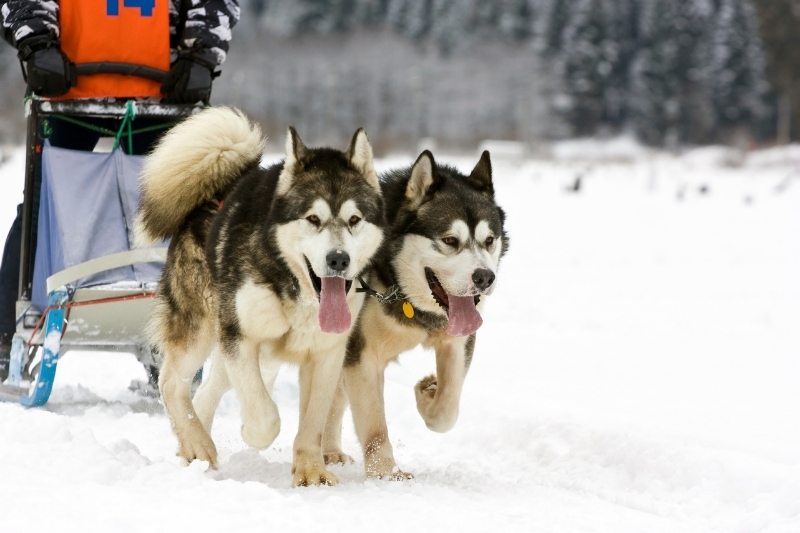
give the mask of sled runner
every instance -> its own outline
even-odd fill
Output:
[[[159,247],[139,249],[134,247],[133,227],[138,203],[138,177],[144,157],[124,154],[119,144],[126,143],[131,153],[135,135],[168,129],[173,123],[200,108],[190,105],[168,105],[147,101],[116,102],[92,100],[59,101],[30,99],[26,103],[28,125],[19,286],[17,306],[17,330],[13,340],[9,378],[0,387],[0,399],[35,406],[46,404],[51,392],[59,357],[70,349],[133,352],[144,365],[152,385],[158,380],[155,356],[145,338],[144,327],[149,316],[166,253],[166,243]],[[63,120],[113,138],[114,144],[110,152],[70,150],[53,146],[48,142],[48,124],[53,120]],[[95,119],[115,119],[121,125],[117,131],[105,130]],[[135,118],[147,117],[148,127],[137,129]]]

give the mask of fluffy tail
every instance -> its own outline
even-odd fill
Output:
[[[238,109],[223,107],[206,109],[186,119],[171,129],[158,143],[145,162],[142,175],[140,206],[135,229],[137,243],[144,245],[173,236],[181,227],[186,218],[195,208],[212,199],[235,182],[247,167],[257,163],[262,156],[265,142],[260,127],[251,121]]]

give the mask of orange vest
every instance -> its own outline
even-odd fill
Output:
[[[75,64],[102,62],[129,63],[167,71],[170,65],[169,0],[60,0],[60,13],[61,47],[68,58]],[[78,75],[77,84],[63,98],[68,99],[102,97],[161,97],[160,82],[129,75],[111,74]]]

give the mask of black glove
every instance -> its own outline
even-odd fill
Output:
[[[202,101],[207,103],[210,98],[214,66],[206,61],[198,58],[186,55],[178,58],[171,67],[169,72],[162,83],[161,92],[165,95],[164,99],[165,103],[182,104],[190,104]]]
[[[38,96],[57,96],[65,94],[76,82],[76,74],[75,67],[62,52],[57,42],[49,37],[33,37],[18,44],[19,58],[26,63],[26,79],[29,89]]]

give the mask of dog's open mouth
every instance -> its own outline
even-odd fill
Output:
[[[324,279],[316,275],[310,263],[306,257],[305,261],[310,279],[319,299],[321,295],[322,287],[323,286],[322,279]],[[345,294],[349,294],[350,289],[353,283],[353,280],[345,280]]]
[[[307,268],[312,284],[316,290],[320,305],[318,318],[322,331],[330,333],[342,333],[348,330],[351,324],[351,316],[346,297],[352,285],[352,280],[347,280],[338,276],[332,276],[320,277],[315,274],[310,262],[306,259]]]
[[[447,293],[431,268],[425,267],[425,273],[426,279],[432,295],[436,302],[447,312],[448,320],[446,331],[450,336],[459,336],[472,335],[482,324],[482,319],[476,307],[480,300],[480,296],[457,296]]]

